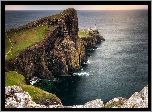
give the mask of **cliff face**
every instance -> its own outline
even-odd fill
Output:
[[[53,26],[53,30],[49,31],[47,31],[46,37],[40,42],[28,47],[19,53],[17,56],[5,63],[5,71],[15,70],[19,73],[24,75],[27,84],[30,84],[29,81],[33,76],[36,76],[43,79],[52,79],[56,75],[68,75],[69,73],[78,72],[80,71],[81,62],[86,61],[87,57],[85,53],[86,49],[89,49],[93,47],[96,43],[101,41],[101,39],[99,36],[91,35],[93,37],[89,37],[85,39],[82,39],[78,38],[78,19],[76,10],[72,8],[69,8],[61,13],[59,17],[53,18],[46,17],[42,19],[33,22],[28,25],[23,26],[25,27],[20,27],[17,29],[11,29],[11,31],[15,30],[16,31],[20,31],[36,27],[47,25],[48,27]]]

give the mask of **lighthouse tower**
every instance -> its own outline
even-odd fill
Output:
[[[96,31],[96,25],[95,23],[95,28],[94,28]]]

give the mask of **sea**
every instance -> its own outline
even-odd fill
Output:
[[[99,32],[105,39],[105,41],[103,41],[99,44],[96,45],[98,48],[91,51],[86,51],[92,56],[88,58],[88,63],[82,64],[81,73],[75,73],[70,76],[62,76],[57,78],[54,82],[47,80],[40,80],[36,82],[35,86],[39,87],[44,90],[45,90],[54,94],[60,98],[63,105],[82,105],[89,101],[97,99],[101,99],[104,104],[110,100],[117,97],[129,98],[134,92],[139,92],[144,86],[148,85],[148,10],[77,10],[78,22],[78,27],[81,29],[87,29],[96,25]],[[43,10],[29,11],[25,10],[23,11],[5,11],[5,30],[23,25],[40,18],[61,12],[60,10]]]

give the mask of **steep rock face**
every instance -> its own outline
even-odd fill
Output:
[[[98,31],[99,30],[90,30],[88,34],[89,34],[89,36],[85,38],[81,38],[82,42],[83,40],[84,42],[83,41],[85,48],[90,50],[96,48],[95,45],[99,43],[101,43],[101,41],[105,41],[105,38],[104,40],[103,36],[100,35]]]
[[[35,21],[30,23],[29,24],[22,27],[16,28],[18,29],[11,29],[7,31],[13,31],[17,32],[19,31],[41,26],[47,25],[48,27],[53,26],[53,30],[49,31],[47,31],[46,37],[41,41],[27,48],[20,52],[17,56],[5,63],[5,71],[15,70],[19,73],[24,75],[27,84],[30,84],[30,79],[35,76],[44,79],[51,79],[51,80],[56,76],[64,75],[68,75],[70,73],[78,72],[80,71],[81,63],[87,61],[87,57],[86,52],[87,49],[94,49],[96,43],[100,43],[103,38],[104,37],[100,36],[98,31],[94,31],[90,32],[90,36],[82,39],[78,37],[78,19],[76,10],[72,8],[69,8],[58,15],[58,17],[54,18],[46,17]]]
[[[52,20],[48,18],[46,18],[42,20],[41,19],[36,21],[32,24],[31,25],[16,29],[15,30],[19,31],[24,29],[24,30],[29,28],[36,27],[43,25],[54,25],[54,30],[52,31],[48,31],[48,32],[44,40],[29,47],[22,51],[13,59],[5,63],[5,71],[14,70],[15,70],[19,73],[24,75],[26,80],[26,84],[30,84],[29,81],[31,77],[36,76],[40,78],[51,79],[53,79],[53,75],[67,75],[69,72],[78,71],[80,70],[79,58],[78,55],[80,51],[80,49],[78,37],[78,22],[77,13],[75,9],[71,8],[66,10],[61,13],[61,17],[59,18],[55,18]],[[73,58],[76,57],[75,59]]]

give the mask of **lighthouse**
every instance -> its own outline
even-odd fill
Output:
[[[96,31],[96,25],[95,23],[95,28],[94,28]]]

